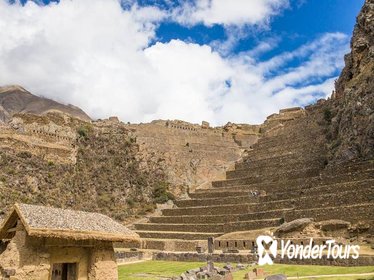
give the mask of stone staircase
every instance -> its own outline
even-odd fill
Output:
[[[177,251],[194,251],[197,246],[206,246],[207,237],[218,237],[230,232],[247,231],[275,227],[283,222],[305,217],[310,217],[316,220],[341,219],[353,222],[366,221],[373,222],[372,212],[374,208],[374,161],[354,162],[339,166],[326,166],[323,126],[318,124],[318,116],[306,116],[282,124],[277,128],[270,131],[254,145],[246,158],[235,166],[235,170],[226,172],[226,180],[214,181],[210,189],[199,189],[189,195],[190,199],[179,200],[175,202],[176,208],[164,209],[161,216],[150,218],[148,223],[140,223],[135,225],[136,230],[142,239],[142,248],[147,249]],[[315,111],[307,114],[317,114]]]

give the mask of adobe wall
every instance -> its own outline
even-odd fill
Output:
[[[18,225],[15,235],[5,247],[3,252],[0,255],[0,276],[11,276],[11,280],[49,280],[51,276],[51,266],[55,263],[78,263],[77,280],[114,280],[118,279],[118,274],[116,260],[114,254],[112,242],[81,241],[39,238],[27,236],[26,232],[22,225]]]
[[[118,280],[118,270],[115,256],[114,251],[112,244],[105,247],[92,249],[90,253],[89,264],[89,269],[88,280]]]
[[[0,269],[2,276],[11,276],[13,280],[22,280],[26,279],[33,280],[49,280],[50,268],[49,255],[47,249],[41,247],[36,250],[28,245],[28,239],[25,231],[21,225],[17,225],[17,231],[13,239],[7,245],[4,251],[0,255]]]

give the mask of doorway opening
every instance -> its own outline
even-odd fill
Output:
[[[54,263],[52,267],[52,273],[51,280],[77,280],[77,263]]]

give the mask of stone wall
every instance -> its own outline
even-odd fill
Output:
[[[58,116],[50,113],[48,116],[39,116],[24,114],[19,114],[12,118],[10,122],[2,125],[0,128],[0,147],[6,150],[6,148],[15,150],[19,152],[27,152],[45,159],[46,161],[50,161],[56,163],[75,163],[77,150],[75,148],[75,144],[77,137],[76,126],[71,123],[70,118],[62,115]]]
[[[153,254],[153,259],[156,260],[179,261],[188,262],[205,262],[209,257],[211,261],[219,263],[228,263],[232,262],[241,263],[254,263],[257,259],[255,255],[251,254],[237,254],[221,253],[223,254],[216,253],[209,255],[210,254],[189,253],[185,253],[163,252],[158,252]]]
[[[223,179],[225,175],[225,171],[233,167],[234,163],[241,158],[242,152],[258,141],[259,135],[259,129],[255,126],[230,126],[215,128],[209,127],[206,123],[202,126],[179,121],[154,121],[148,124],[130,125],[127,126],[136,138],[136,142],[139,146],[139,156],[145,164],[149,161],[157,162],[166,172],[170,183],[174,186],[189,187],[193,188],[213,179]]]
[[[250,253],[245,254],[243,253],[216,253],[212,254],[198,253],[189,252],[191,253],[162,252],[155,252],[153,255],[153,260],[175,261],[194,262],[205,262],[209,259],[218,263],[235,263],[252,264],[257,262],[257,255]],[[273,261],[280,264],[311,265],[334,266],[344,266],[348,267],[363,266],[370,266],[374,265],[374,257],[370,255],[362,255],[357,259],[334,259],[323,256],[322,259],[305,260],[295,259],[281,259],[277,258]],[[124,262],[128,261],[128,257],[134,258],[134,255],[142,256],[142,252],[131,253],[127,252],[117,253],[117,262]]]

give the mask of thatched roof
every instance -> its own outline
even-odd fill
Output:
[[[107,216],[98,213],[94,213],[55,208],[51,207],[22,204],[15,204],[12,211],[4,220],[0,228],[0,239],[6,239],[9,234],[9,230],[15,226],[19,219],[30,236],[57,238],[80,240],[126,241],[134,241],[139,240],[139,236],[125,227]]]

